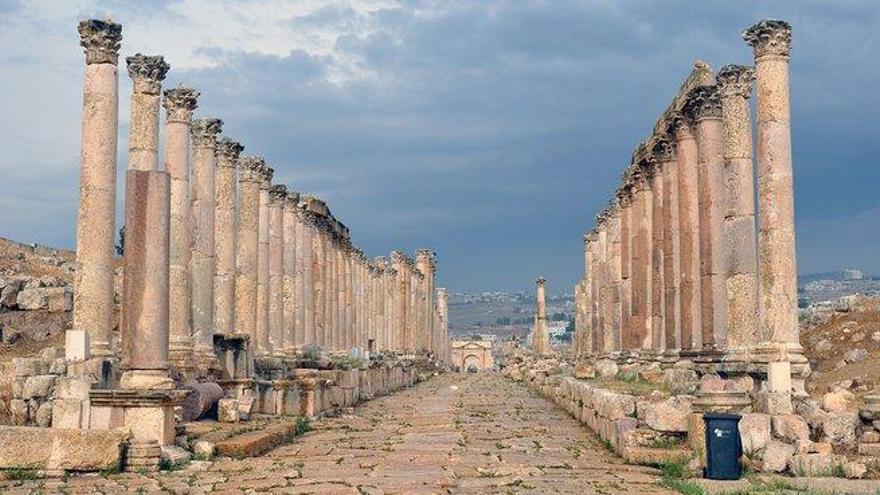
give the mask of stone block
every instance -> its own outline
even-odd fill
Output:
[[[218,401],[218,421],[223,422],[234,423],[240,421],[240,404],[238,399],[225,398]]]
[[[48,397],[52,392],[56,379],[56,375],[38,375],[29,377],[25,380],[21,398],[25,399],[42,398]]]
[[[13,425],[23,426],[26,425],[30,422],[29,402],[27,400],[17,399],[13,399],[9,401],[9,411]]]
[[[757,394],[757,409],[761,412],[773,415],[786,415],[793,413],[793,407],[791,397],[791,393],[783,392],[769,392],[765,391]]]
[[[663,432],[687,432],[688,428],[688,416],[692,411],[693,397],[687,396],[674,396],[662,401],[649,403],[645,410],[644,420],[649,427],[655,430]]]
[[[46,362],[40,358],[15,358],[12,360],[14,375],[17,377],[26,377],[46,374],[48,371],[48,366]]]
[[[790,393],[792,389],[791,374],[791,363],[786,361],[768,363],[768,375],[767,388],[769,392],[784,393]]]
[[[68,361],[84,361],[90,359],[90,341],[88,333],[83,330],[67,330],[65,333],[65,356]]]
[[[847,411],[843,412],[836,412],[827,414],[822,422],[822,439],[825,441],[835,445],[851,445],[855,444],[857,436],[857,429],[861,423],[858,412],[856,411]]]
[[[880,443],[862,443],[858,445],[858,452],[860,455],[874,457],[880,457]]]
[[[16,299],[16,303],[19,309],[27,311],[46,309],[48,308],[48,299],[47,288],[26,288],[18,292]]]
[[[792,473],[798,476],[823,477],[833,476],[835,469],[842,464],[836,456],[832,454],[814,453],[808,454],[796,454],[792,456],[789,464]]]
[[[608,359],[601,359],[596,362],[595,369],[596,373],[601,377],[615,377],[619,370],[617,363],[612,360]]]
[[[138,407],[124,407],[124,425],[131,430],[132,436],[135,441],[144,442],[154,441],[161,445],[173,444],[175,437],[174,427],[175,423],[173,406],[142,406]]]
[[[742,439],[743,451],[746,453],[753,453],[765,448],[771,439],[771,425],[770,416],[766,414],[756,413],[748,413],[742,415],[742,419],[739,423],[740,434]]]
[[[89,427],[89,421],[87,416],[88,408],[88,401],[84,401],[77,399],[69,399],[57,398],[53,400],[52,423],[52,428],[81,428],[85,429]]]
[[[49,312],[63,312],[72,311],[73,307],[73,294],[72,289],[65,287],[46,288],[47,306]]]
[[[864,463],[855,461],[851,461],[843,464],[842,466],[845,477],[849,479],[859,479],[864,477],[867,472],[867,467]]]
[[[46,401],[39,405],[34,415],[34,421],[37,426],[47,428],[52,424],[53,409],[53,405],[51,401]]]
[[[92,387],[92,383],[89,378],[77,376],[70,377],[59,377],[56,381],[55,398],[86,400],[89,398],[89,393]]]
[[[250,395],[245,395],[238,399],[238,403],[239,415],[240,420],[246,421],[250,419],[253,412],[256,401],[254,397]]]
[[[598,394],[598,403],[596,408],[599,415],[607,419],[612,420],[618,419],[622,417],[631,416],[635,415],[635,399],[633,396],[607,391],[603,391]]]
[[[102,431],[71,429],[54,429],[34,427],[18,427],[0,426],[0,469],[39,469],[49,471],[68,470],[73,471],[93,471],[118,469],[122,458],[122,446],[129,437],[128,432],[123,430],[112,430]]]
[[[775,437],[783,440],[789,443],[795,443],[799,441],[806,441],[810,440],[809,435],[809,427],[804,419],[797,415],[793,414],[779,415],[772,416],[771,422],[772,432]]]
[[[771,440],[764,450],[762,459],[764,471],[778,473],[786,470],[795,451],[795,447],[789,444],[773,440]]]
[[[215,453],[215,446],[213,443],[203,440],[198,440],[193,446],[193,453],[195,458],[202,460],[211,460]]]
[[[673,367],[664,371],[663,383],[670,393],[675,394],[691,394],[695,392],[699,384],[699,378],[696,372],[690,369]]]
[[[65,375],[67,370],[67,365],[66,361],[64,357],[61,357],[51,361],[49,368],[49,373],[56,375]]]
[[[192,457],[191,453],[184,449],[175,445],[161,445],[161,459],[164,464],[170,468],[175,468],[183,466],[189,463]]]
[[[822,395],[822,408],[830,412],[841,412],[849,410],[857,410],[858,400],[855,394],[845,389],[839,389]]]

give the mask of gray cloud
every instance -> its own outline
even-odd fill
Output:
[[[877,141],[878,81],[880,10],[873,2],[581,2],[409,2],[370,12],[338,3],[284,20],[283,30],[336,33],[329,51],[289,45],[268,54],[222,43],[190,46],[194,55],[216,63],[171,70],[168,83],[187,82],[202,91],[199,114],[223,117],[225,133],[241,140],[249,152],[262,153],[291,187],[320,194],[351,229],[356,240],[371,256],[396,248],[432,247],[440,256],[440,282],[456,289],[529,288],[536,274],[548,275],[551,291],[568,290],[582,273],[581,236],[611,191],[635,144],[646,135],[697,57],[717,67],[727,63],[749,63],[752,55],[738,33],[757,19],[767,16],[786,18],[795,26],[792,74],[797,217],[800,271],[826,270],[851,265],[880,272],[873,248],[880,205],[875,191],[880,169],[868,147]],[[53,77],[32,67],[41,65],[41,51],[1,54],[0,65],[13,76],[1,104],[26,117],[28,95],[41,90],[53,104],[37,113],[33,126],[0,126],[3,155],[0,171],[17,184],[0,183],[0,209],[16,214],[0,216],[0,235],[72,245],[78,157],[79,54],[72,27],[60,35],[68,44],[51,59],[67,61],[63,71]],[[55,150],[38,124],[58,114]],[[33,162],[31,150],[49,148],[34,154],[52,165],[45,174]],[[168,4],[172,13],[139,11],[137,15],[181,15],[175,3]],[[859,246],[848,251],[833,248],[837,239]],[[120,167],[124,167],[125,133],[121,136]],[[121,7],[127,16],[134,3]],[[15,18],[15,9],[0,15]]]

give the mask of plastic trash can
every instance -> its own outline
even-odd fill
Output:
[[[706,450],[707,464],[703,474],[705,478],[716,480],[736,480],[742,477],[742,468],[740,464],[740,458],[742,454],[742,443],[738,426],[741,416],[736,414],[708,413],[704,415],[706,429]]]

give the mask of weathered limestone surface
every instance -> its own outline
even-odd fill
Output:
[[[244,148],[241,144],[228,138],[223,138],[218,142],[217,153],[217,172],[215,176],[215,213],[214,218],[215,238],[214,317],[214,327],[217,333],[229,335],[235,331],[235,291],[237,236],[236,212],[237,194],[237,173],[240,155]]]
[[[122,429],[101,431],[73,429],[54,429],[34,427],[20,427],[0,426],[0,469],[37,469],[57,472],[62,470],[77,471],[117,470],[121,463],[124,442],[129,438],[129,433]]]
[[[282,238],[282,323],[281,327],[282,335],[281,350],[286,354],[292,353],[298,344],[302,345],[302,335],[297,341],[297,332],[301,332],[301,319],[297,322],[297,314],[302,304],[298,299],[297,282],[297,269],[299,264],[297,258],[299,243],[297,233],[299,209],[298,205],[299,199],[298,193],[289,190],[284,199],[282,218],[283,227]]]
[[[549,332],[547,322],[545,292],[545,287],[546,279],[541,277],[536,280],[536,311],[534,327],[532,335],[532,344],[533,348],[537,354],[543,354],[549,352]]]
[[[253,344],[257,341],[257,309],[259,217],[260,185],[262,181],[262,172],[265,167],[262,157],[244,156],[241,160],[238,223],[237,233],[236,258],[235,309],[235,332],[249,336]]]
[[[269,229],[270,218],[269,205],[269,192],[274,169],[264,166],[261,171],[261,181],[259,185],[258,216],[257,273],[256,331],[255,338],[257,353],[261,355],[267,355],[272,353],[270,338],[270,301],[269,284],[270,268]]]
[[[269,275],[268,283],[269,343],[269,347],[275,355],[281,356],[284,344],[283,334],[284,330],[284,291],[284,246],[283,242],[284,218],[284,207],[287,197],[287,188],[283,185],[273,185],[269,192],[269,232],[268,247],[269,261],[268,265]]]
[[[73,329],[88,333],[91,354],[106,356],[112,354],[111,335],[114,324],[114,273],[113,262],[115,238],[115,220],[118,108],[118,74],[117,70],[118,52],[121,42],[121,25],[111,21],[87,20],[80,23],[78,28],[86,57],[86,64],[83,89],[82,147],[77,225],[77,269],[74,281],[74,302]],[[88,356],[70,356],[82,359]]]
[[[129,129],[129,145],[128,168],[149,171],[158,170],[159,112],[161,85],[170,67],[161,55],[151,56],[137,54],[126,58],[129,75],[133,82],[133,93],[131,101],[131,117]]]

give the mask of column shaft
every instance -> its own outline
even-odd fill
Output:
[[[697,150],[696,141],[687,120],[679,116],[675,121],[676,157],[676,165],[678,173],[678,189],[680,232],[680,316],[681,348],[685,350],[699,349],[703,343],[700,330],[701,318],[700,270],[698,177]]]
[[[237,235],[236,206],[238,161],[243,145],[224,137],[218,144],[218,165],[215,180],[215,213],[214,217],[215,237],[214,318],[214,328],[217,333],[231,335],[235,330],[235,286]]]

